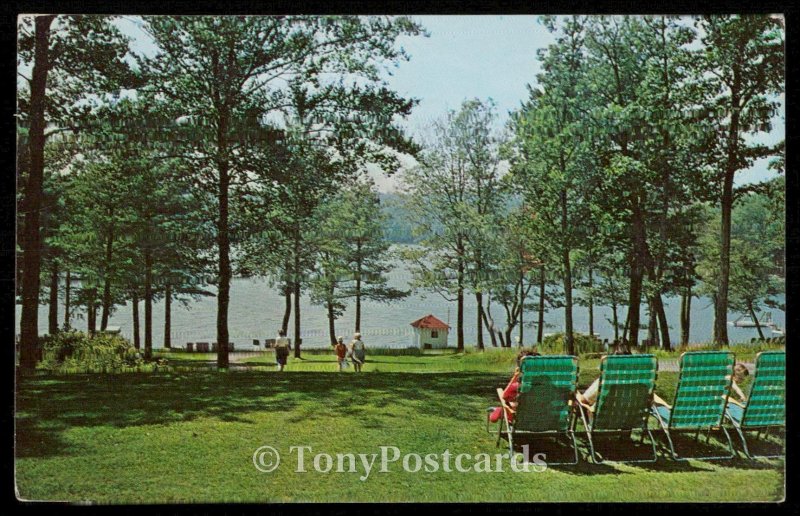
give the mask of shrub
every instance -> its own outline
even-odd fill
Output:
[[[371,347],[367,345],[366,350],[367,358],[371,355],[376,356],[421,356],[425,353],[421,349],[414,347],[397,348],[381,347]],[[332,346],[327,347],[321,348],[316,347],[314,348],[301,348],[302,354],[305,355],[330,355],[335,353]],[[349,346],[349,343],[344,343]]]
[[[424,353],[421,349],[414,347],[407,347],[405,348],[367,348],[366,352],[367,355],[384,356],[420,356]]]
[[[91,337],[82,332],[74,331],[68,331],[46,337],[43,341],[43,358],[39,365],[40,368],[57,372],[118,372],[132,370],[142,370],[145,365],[141,356],[129,341],[118,335],[114,335],[101,333]]]
[[[605,351],[601,340],[596,337],[579,333],[574,333],[573,335],[576,354],[597,353],[601,353]],[[545,337],[540,345],[537,346],[537,351],[543,354],[563,354],[565,350],[563,333],[558,333]]]

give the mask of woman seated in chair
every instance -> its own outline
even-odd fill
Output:
[[[733,397],[729,397],[729,401],[734,403],[743,407],[747,402],[747,398],[738,384],[744,382],[745,378],[750,374],[746,366],[741,363],[736,363],[733,369],[733,373],[731,383],[731,390],[740,400],[733,399]],[[671,405],[654,393],[653,397],[653,401],[655,404],[662,405],[671,409]]]
[[[576,391],[576,397],[581,404],[588,406],[592,406],[596,401],[598,394],[600,382],[600,377],[597,377],[583,393]],[[630,355],[632,354],[626,342],[614,341],[611,355]]]
[[[531,350],[521,350],[517,356],[516,361],[517,365],[511,379],[503,391],[503,399],[511,410],[515,409],[517,405],[516,400],[520,383],[521,372],[520,368],[520,364],[523,358],[529,356],[540,356],[538,352]],[[490,423],[495,423],[501,419],[503,411],[503,407],[492,407],[489,419]],[[509,411],[508,415],[509,419],[513,419],[513,412]]]

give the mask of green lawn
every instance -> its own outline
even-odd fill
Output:
[[[657,463],[646,465],[595,465],[585,461],[586,439],[578,435],[583,457],[579,466],[553,466],[542,472],[515,473],[505,460],[505,472],[444,472],[442,452],[477,454],[503,452],[484,428],[485,409],[494,403],[493,390],[505,383],[512,366],[508,356],[499,353],[422,356],[370,356],[362,374],[338,373],[331,354],[307,355],[305,360],[290,359],[286,373],[276,373],[269,357],[257,357],[254,370],[217,372],[182,366],[166,372],[22,377],[18,388],[16,468],[18,492],[22,498],[110,503],[159,502],[405,501],[776,501],[784,496],[784,461],[673,462],[662,454]],[[380,473],[378,464],[363,482],[364,470],[323,473],[315,471],[311,457],[305,460],[306,473],[296,472],[297,454],[289,451],[291,446],[312,446],[306,454],[328,453],[336,460],[336,453],[381,453],[380,446],[396,446],[404,454],[439,454],[439,471],[405,472],[399,460]],[[271,473],[258,472],[253,463],[254,450],[264,445],[273,446],[282,456],[281,466]],[[658,395],[671,399],[677,374],[661,372],[658,379]],[[586,385],[597,375],[596,361],[581,361],[581,384]],[[549,443],[534,441],[531,448],[557,458],[563,450]]]

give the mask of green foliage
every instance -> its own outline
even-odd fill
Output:
[[[595,353],[600,353],[604,351],[603,342],[595,336],[586,335],[579,333],[574,333],[574,342],[576,354]],[[537,346],[536,350],[543,354],[565,354],[564,333],[557,333],[544,337],[542,343]]]
[[[82,332],[74,331],[66,331],[46,337],[43,342],[43,360],[39,363],[39,368],[58,373],[91,372],[103,372],[103,373],[153,370],[158,364],[145,364],[141,356],[130,342],[118,335],[100,333],[92,337]]]
[[[381,208],[385,216],[385,223],[383,229],[386,240],[392,243],[401,244],[415,244],[419,242],[419,237],[414,235],[414,229],[408,209],[406,205],[406,199],[402,194],[392,193],[380,193]]]
[[[765,184],[765,192],[758,191],[742,196],[733,208],[731,233],[729,301],[731,309],[749,315],[769,307],[784,308],[777,300],[777,295],[785,292],[784,270],[785,264],[784,217],[785,208],[784,191],[784,179],[780,177]],[[719,281],[719,254],[720,222],[718,213],[712,211],[702,229],[700,244],[700,259],[697,267],[702,280],[700,292],[715,297]]]
[[[369,361],[369,356],[411,356],[418,357],[423,355],[423,350],[417,347],[395,348],[376,348],[370,347],[367,351],[367,361]]]

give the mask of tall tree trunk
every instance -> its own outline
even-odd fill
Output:
[[[139,304],[139,300],[138,295],[135,290],[132,295],[132,305],[133,327],[133,340],[134,348],[138,351],[140,348],[140,331]]]
[[[301,323],[300,300],[301,291],[299,277],[294,283],[294,355],[297,359],[301,357]]]
[[[360,260],[356,265],[355,280],[355,299],[356,303],[355,310],[355,332],[360,332],[361,314],[361,273],[362,273]],[[361,246],[359,242],[357,245],[359,256]]]
[[[654,298],[655,304],[656,315],[658,319],[658,323],[660,334],[661,344],[664,350],[669,351],[671,350],[671,341],[667,319],[662,298],[660,293],[656,293]]]
[[[110,228],[107,238],[105,251],[104,264],[105,268],[104,273],[104,281],[102,301],[101,330],[106,330],[110,314],[111,306],[111,264],[113,257],[113,249],[114,233],[113,228]],[[113,217],[113,210],[109,210],[108,216]]]
[[[464,351],[464,276],[465,272],[464,261],[464,249],[463,238],[459,235],[457,243],[458,262],[457,267],[457,351]]]
[[[487,306],[481,310],[481,314],[483,318],[483,325],[489,330],[489,334],[491,342],[493,347],[498,347],[497,338],[495,334],[493,320],[491,320],[490,307],[491,299],[489,298],[487,302]]]
[[[640,314],[642,291],[642,285],[644,273],[643,261],[644,255],[644,248],[646,241],[644,222],[643,216],[639,207],[638,202],[634,206],[632,220],[632,248],[628,315],[626,324],[627,328],[626,333],[630,346],[638,346],[639,340]]]
[[[543,340],[544,321],[545,303],[545,295],[546,279],[544,266],[542,267],[540,272],[539,297],[537,331],[537,343],[541,344]]]
[[[285,287],[283,291],[285,304],[283,317],[281,325],[281,329],[284,334],[288,333],[288,329],[292,308],[292,289],[291,282],[287,281]]]
[[[593,295],[593,271],[590,265],[588,272],[588,285],[589,291],[588,304],[589,326],[589,333],[590,337],[594,337],[594,318]]]
[[[647,346],[659,347],[658,328],[658,320],[656,311],[654,298],[651,296],[648,300],[648,319],[649,317],[648,331]]]
[[[484,350],[483,331],[483,297],[482,292],[476,290],[475,295],[477,307],[477,348],[480,350]]]
[[[96,325],[97,311],[97,291],[95,287],[88,289],[87,311],[87,332],[91,337],[95,334],[97,329]]]
[[[630,321],[630,309],[627,311],[625,323],[623,329],[622,337],[622,341],[627,341],[628,339],[628,333]]]
[[[50,274],[49,308],[48,319],[48,329],[50,335],[54,335],[59,332],[58,317],[58,298],[59,276],[58,263],[56,259],[53,259],[51,263]]]
[[[67,269],[65,279],[65,293],[64,324],[63,326],[65,331],[71,328],[70,318],[71,320],[71,273]]]
[[[614,330],[614,341],[617,342],[619,341],[619,332],[618,311],[618,307],[617,303],[612,301],[612,318]]]
[[[731,117],[728,138],[726,167],[723,181],[721,203],[721,228],[720,271],[716,295],[714,329],[714,344],[718,347],[728,344],[727,321],[730,270],[730,259],[731,221],[733,202],[733,188],[734,176],[738,166],[738,154],[739,120],[740,116],[738,88],[734,87],[731,93]],[[735,70],[734,76],[737,83],[738,75]]]
[[[520,285],[520,293],[518,323],[519,321],[519,345],[520,347],[524,346],[524,304],[527,293],[524,287],[524,274],[521,270],[519,279]]]
[[[171,298],[172,296],[171,285],[167,282],[165,286],[165,303],[164,326],[164,342],[163,347],[166,349],[171,349]]]
[[[570,250],[566,242],[562,242],[563,283],[565,299],[565,330],[564,339],[565,353],[569,355],[574,355],[575,351],[573,329],[573,318],[572,310],[573,306],[572,291],[572,276],[571,269]],[[566,238],[568,230],[567,195],[566,190],[561,190],[561,222],[562,238]]]
[[[747,301],[747,305],[749,313],[756,326],[757,331],[759,336],[759,340],[766,340],[762,331],[761,325],[757,317],[755,312],[751,301]]]
[[[219,273],[217,323],[217,368],[222,369],[227,369],[229,365],[228,346],[229,338],[228,317],[230,294],[230,285],[232,273],[230,259],[229,212],[229,201],[230,173],[228,130],[230,114],[226,103],[227,99],[221,100],[219,92],[215,91],[215,104],[218,108],[217,131],[216,135],[217,167],[219,175],[218,192],[219,217],[218,224]],[[227,85],[225,81],[218,77],[218,86],[223,88]],[[212,60],[218,60],[217,54],[212,54]],[[223,67],[215,66],[217,70]]]
[[[151,250],[145,247],[144,256],[145,267],[144,284],[144,358],[149,360],[152,356],[152,293],[152,261]]]
[[[293,239],[293,249],[292,280],[294,311],[293,317],[294,325],[293,341],[294,345],[294,355],[297,359],[301,357],[301,324],[300,301],[301,289],[300,266],[300,249],[301,229],[299,220],[295,220]]]
[[[692,297],[691,286],[687,286],[682,298],[681,307],[681,346],[687,346],[690,338],[690,314]]]
[[[330,340],[331,345],[334,346],[336,345],[337,341],[335,329],[335,316],[333,304],[334,300],[334,286],[333,282],[330,282],[327,291],[327,304],[326,302],[327,310],[328,320]]]
[[[43,192],[45,129],[45,100],[47,79],[51,63],[48,56],[50,27],[55,16],[48,15],[35,17],[35,36],[34,61],[30,85],[29,138],[29,154],[30,164],[20,208],[23,214],[22,228],[20,242],[22,250],[21,262],[22,272],[22,307],[20,325],[20,369],[31,370],[35,368],[38,352],[38,315],[41,265],[41,249],[40,214]]]
[[[337,342],[335,328],[335,320],[332,302],[329,300],[326,304],[327,307],[328,325],[331,346],[335,346]]]

